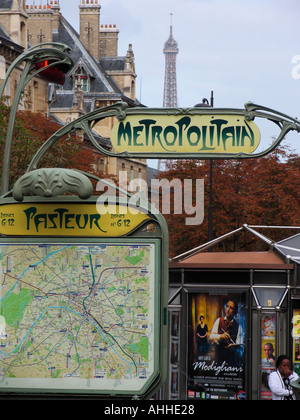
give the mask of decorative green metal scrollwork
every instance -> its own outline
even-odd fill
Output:
[[[22,201],[25,195],[30,195],[48,198],[56,197],[65,193],[66,192],[78,193],[79,197],[83,199],[89,198],[93,192],[93,186],[88,177],[74,170],[58,168],[43,168],[41,169],[35,170],[25,174],[16,182],[12,191],[12,195],[16,201]]]
[[[246,103],[244,109],[231,109],[203,107],[203,108],[140,108],[128,108],[126,103],[121,102],[114,105],[97,110],[87,114],[68,124],[59,130],[50,137],[39,150],[33,158],[27,170],[36,169],[42,157],[60,138],[69,133],[78,130],[82,130],[90,141],[98,151],[105,155],[113,157],[132,158],[136,157],[150,159],[227,159],[256,158],[261,157],[273,151],[290,131],[295,131],[300,132],[300,125],[299,121],[284,114],[263,106],[258,105],[250,102]],[[131,152],[127,150],[118,153],[106,149],[99,144],[93,131],[94,126],[100,121],[109,117],[116,117],[119,121],[123,121],[126,117],[137,116],[151,118],[156,115],[167,116],[212,116],[212,118],[217,118],[225,114],[231,116],[240,116],[244,117],[245,121],[253,121],[260,118],[268,120],[276,124],[279,128],[280,132],[277,138],[271,146],[260,152],[256,153],[214,153],[203,150],[195,153],[181,153],[165,151],[163,152],[150,152],[142,148],[142,152]]]
[[[16,115],[18,106],[21,96],[24,92],[25,87],[32,78],[36,76],[41,72],[50,67],[57,66],[62,66],[65,72],[74,64],[68,54],[71,51],[69,47],[60,43],[45,43],[43,44],[39,44],[25,51],[12,63],[7,71],[6,76],[0,87],[0,99],[2,98],[5,87],[14,68],[24,62],[25,64],[14,98],[11,110],[6,134],[6,138],[2,168],[1,191],[2,195],[8,192],[9,184],[10,161],[13,132]],[[49,64],[41,69],[36,69],[34,65],[43,60],[48,60]]]

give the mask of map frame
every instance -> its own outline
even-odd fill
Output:
[[[165,346],[163,343],[163,331],[162,322],[166,326],[165,313],[165,288],[162,281],[162,247],[161,238],[148,237],[148,234],[136,237],[106,238],[21,238],[0,238],[0,245],[17,245],[28,246],[46,244],[50,246],[68,244],[78,246],[114,245],[119,246],[146,245],[150,245],[154,247],[155,262],[154,267],[155,274],[154,285],[154,319],[154,348],[152,353],[154,356],[153,369],[152,373],[144,384],[139,388],[130,385],[127,389],[118,390],[114,389],[101,389],[95,390],[88,387],[77,388],[63,387],[58,389],[45,386],[41,387],[34,387],[30,386],[30,382],[25,377],[22,386],[16,387],[2,387],[0,382],[0,394],[10,392],[20,393],[65,394],[85,394],[124,396],[133,396],[142,397],[155,388],[160,384],[164,377],[162,359],[165,352]]]

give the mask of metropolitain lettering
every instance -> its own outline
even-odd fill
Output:
[[[227,147],[231,147],[242,148],[246,146],[254,147],[255,143],[255,133],[245,119],[241,118],[240,124],[231,124],[224,118],[212,118],[208,125],[192,125],[192,118],[188,116],[180,117],[173,125],[164,126],[157,124],[157,120],[148,118],[139,120],[139,125],[134,125],[129,121],[126,122],[120,121],[117,132],[117,147],[121,147],[125,145],[129,147],[141,148],[150,147],[158,147],[170,152],[170,148],[177,148],[188,147],[198,151],[212,151],[216,150],[226,152]]]

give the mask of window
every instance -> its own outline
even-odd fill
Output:
[[[89,92],[89,78],[87,74],[85,72],[84,68],[80,66],[77,69],[74,76],[74,88],[83,90],[85,92]]]

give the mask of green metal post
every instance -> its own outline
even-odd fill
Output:
[[[13,103],[11,108],[9,120],[7,129],[5,146],[4,151],[2,167],[1,190],[2,194],[4,194],[8,191],[9,187],[10,158],[11,154],[12,140],[14,127],[18,106],[21,96],[24,91],[26,78],[30,68],[31,64],[32,63],[28,62],[26,64],[19,83],[16,92]]]
[[[14,126],[19,102],[27,84],[31,79],[47,68],[57,65],[64,65],[67,71],[74,64],[67,54],[71,50],[66,45],[59,43],[45,43],[32,47],[24,52],[12,63],[7,71],[6,76],[0,88],[0,100],[2,98],[6,84],[13,70],[16,66],[24,61],[25,65],[20,81],[18,85],[11,109],[7,130],[5,146],[2,167],[1,190],[2,197],[9,191],[9,183],[10,161]],[[34,64],[46,59],[50,59],[52,62],[43,68],[38,70],[34,68]]]

